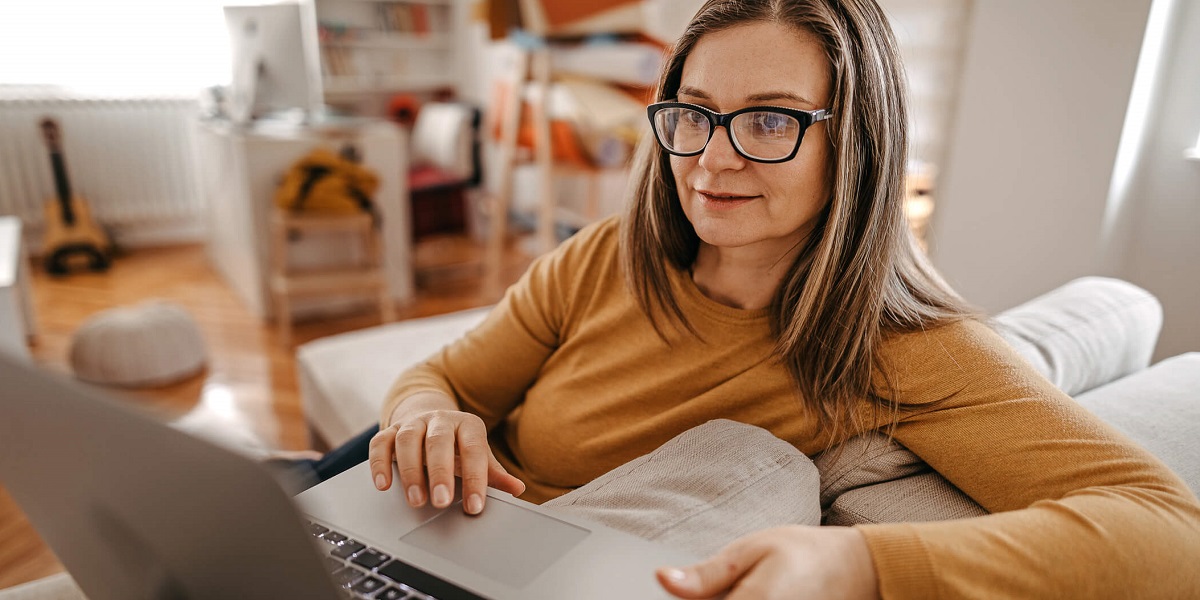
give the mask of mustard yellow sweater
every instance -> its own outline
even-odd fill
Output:
[[[903,414],[894,437],[993,514],[984,517],[947,522],[858,526],[867,538],[885,598],[977,597],[992,598],[1200,597],[1200,504],[1184,483],[1153,456],[1093,416],[1048,382],[984,325],[971,321],[889,339],[881,350],[896,394],[903,403],[929,406]],[[418,390],[440,390],[485,420],[494,452],[507,470],[528,484],[524,498],[537,503],[556,497],[658,447],[676,435],[712,419],[725,418],[763,427],[810,456],[820,451],[815,420],[801,410],[785,370],[774,360],[766,310],[736,310],[706,298],[683,272],[673,274],[674,292],[701,337],[679,336],[667,347],[626,288],[618,260],[618,221],[610,219],[583,230],[554,252],[537,260],[477,329],[400,377],[384,406],[384,424],[397,402]]]

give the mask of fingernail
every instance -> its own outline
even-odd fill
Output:
[[[663,572],[665,578],[675,583],[684,583],[687,579],[687,575],[683,570],[676,568],[666,568]]]
[[[467,512],[471,514],[479,514],[483,508],[483,501],[480,495],[476,494],[472,494],[468,499],[467,504]]]
[[[433,491],[433,501],[434,505],[440,508],[448,505],[451,501],[451,495],[448,489],[445,485],[436,485]]]
[[[413,485],[407,489],[407,499],[411,506],[418,507],[422,502],[421,486]]]
[[[375,477],[375,484],[378,490],[382,490],[385,488],[386,482],[384,475],[378,473]]]

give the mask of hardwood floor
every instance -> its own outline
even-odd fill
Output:
[[[110,272],[99,274],[80,273],[56,280],[33,268],[32,288],[39,332],[31,351],[37,363],[55,371],[70,372],[68,355],[71,335],[83,321],[102,310],[157,298],[180,304],[196,318],[209,350],[209,365],[204,373],[185,382],[154,389],[125,391],[131,402],[164,419],[185,418],[201,427],[212,426],[225,436],[234,435],[282,449],[306,449],[308,439],[297,388],[292,348],[285,348],[276,342],[273,326],[252,316],[210,265],[200,245],[135,250],[116,259]],[[491,286],[477,265],[482,262],[482,246],[461,239],[431,239],[418,246],[418,264],[436,264],[435,270],[418,272],[418,298],[410,305],[397,307],[400,319],[445,313],[495,303],[506,286],[518,278],[530,261],[516,241],[504,253],[499,274]],[[0,486],[0,589],[57,573],[63,569],[9,495]],[[362,314],[297,323],[293,331],[293,344],[378,324],[376,313],[369,308]]]

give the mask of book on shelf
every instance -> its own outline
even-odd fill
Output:
[[[412,6],[405,4],[394,4],[390,5],[394,26],[393,31],[405,33],[412,33],[414,30],[414,24],[412,14]]]
[[[351,49],[345,46],[327,45],[322,47],[320,55],[323,74],[336,77],[349,76],[353,76],[357,74],[357,70],[351,53]]]
[[[430,32],[427,6],[423,4],[414,4],[409,6],[410,15],[413,27],[412,31],[419,35],[426,35]]]
[[[447,5],[421,3],[389,2],[376,5],[378,27],[381,31],[393,33],[403,33],[423,36],[435,32],[442,32],[448,30],[450,16],[449,11],[451,7]]]

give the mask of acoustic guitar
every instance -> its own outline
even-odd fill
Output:
[[[55,183],[57,197],[47,201],[45,206],[44,265],[49,273],[57,275],[67,274],[73,266],[83,265],[93,271],[104,271],[110,266],[112,245],[108,236],[93,219],[85,199],[72,193],[61,146],[60,128],[54,118],[46,117],[39,122],[43,138],[48,147]]]

